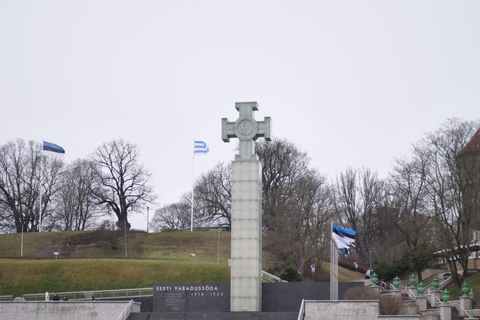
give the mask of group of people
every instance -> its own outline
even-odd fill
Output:
[[[60,301],[60,298],[57,293],[55,293],[52,299],[54,301]],[[49,301],[50,299],[50,293],[47,291],[45,294],[45,301]],[[68,301],[68,299],[65,295],[63,298],[63,301]]]

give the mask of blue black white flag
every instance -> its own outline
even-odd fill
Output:
[[[348,251],[350,247],[354,246],[356,231],[351,231],[353,230],[346,229],[339,227],[334,224],[332,224],[332,237],[336,244],[338,248],[346,249]]]
[[[204,141],[196,141],[195,139],[194,144],[194,154],[207,154],[209,151],[209,149],[207,145]]]
[[[43,141],[43,153],[44,155],[53,156],[62,156],[65,154],[65,150],[61,147],[53,143]]]

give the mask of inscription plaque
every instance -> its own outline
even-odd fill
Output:
[[[230,283],[156,283],[153,288],[153,312],[213,312],[230,311]]]

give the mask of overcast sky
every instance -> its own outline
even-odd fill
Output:
[[[88,157],[101,143],[121,138],[140,147],[142,164],[153,174],[152,182],[160,199],[157,207],[178,201],[181,195],[192,189],[193,139],[204,140],[210,148],[210,155],[195,158],[195,177],[205,173],[217,163],[233,160],[237,142],[224,143],[221,139],[221,117],[236,121],[235,102],[256,101],[260,104],[255,118],[273,117],[273,137],[290,140],[311,157],[311,165],[332,179],[347,168],[371,168],[385,178],[397,158],[408,156],[414,143],[452,117],[475,121],[480,115],[480,1],[353,1],[173,0],[103,1],[0,0],[0,146],[16,138],[57,143],[66,150],[66,162]],[[134,228],[146,228],[146,217],[145,213],[129,217]]]

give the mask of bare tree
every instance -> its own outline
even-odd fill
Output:
[[[325,176],[321,175],[314,169],[309,169],[305,175],[297,180],[290,196],[292,205],[285,211],[285,225],[290,226],[287,228],[283,228],[284,245],[289,248],[290,254],[297,266],[305,267],[312,262],[316,264],[325,256],[325,252],[329,249],[329,240],[331,236],[330,229],[330,223],[333,213],[330,194],[331,189],[326,180]]]
[[[219,219],[220,219],[225,223],[231,224],[231,164],[218,163],[214,168],[199,178],[195,184],[195,200],[194,209],[196,220],[200,220],[201,223],[211,223]]]
[[[30,140],[27,145],[24,140],[18,139],[0,147],[0,200],[2,211],[2,228],[7,231],[15,230],[17,232],[39,231],[39,222],[42,221],[42,230],[49,230],[55,227],[52,219],[52,200],[58,188],[58,182],[64,162],[55,158],[41,156],[42,145]],[[41,193],[42,197],[41,208],[39,198]]]
[[[128,214],[137,211],[147,203],[153,202],[155,198],[152,187],[147,183],[151,175],[139,162],[139,151],[137,146],[121,140],[114,140],[98,147],[92,156],[93,163],[92,170],[95,177],[95,183],[92,191],[98,205],[104,204],[116,214],[118,220],[116,225],[123,230],[125,225],[127,229],[131,229],[128,220]]]
[[[373,172],[369,169],[355,170],[349,168],[344,172],[339,174],[334,189],[334,202],[336,217],[340,224],[347,229],[351,229],[357,232],[355,244],[356,250],[364,260],[369,259],[372,252],[379,259],[381,253],[379,249],[375,244],[379,244],[382,234],[382,229],[379,220],[379,206],[384,200],[386,189],[384,182],[379,179],[377,173]]]
[[[102,213],[101,207],[95,205],[95,200],[91,192],[94,182],[94,176],[91,163],[88,160],[78,159],[68,166],[60,182],[60,188],[56,203],[57,203],[56,217],[62,222],[58,224],[64,230],[69,230],[82,231],[94,226],[95,218],[99,217]]]
[[[444,249],[445,258],[452,272],[452,276],[456,286],[460,287],[462,282],[468,275],[468,260],[470,253],[470,242],[472,238],[472,228],[478,220],[475,206],[467,204],[478,202],[480,189],[467,189],[475,179],[465,179],[469,176],[478,176],[478,172],[470,171],[477,167],[480,160],[477,153],[473,153],[471,157],[463,160],[476,165],[466,166],[459,157],[460,153],[474,135],[479,126],[479,121],[463,121],[453,118],[447,120],[440,129],[427,135],[421,146],[429,160],[427,181],[429,189],[429,202],[436,221],[437,230],[436,234],[441,245]],[[459,272],[458,265],[462,268],[464,272]]]
[[[150,224],[156,232],[168,229],[176,229],[181,230],[185,229],[190,226],[191,220],[190,209],[190,205],[184,202],[176,203],[164,206],[156,210],[154,215]]]
[[[285,214],[291,205],[291,200],[289,197],[296,181],[307,174],[310,160],[305,152],[301,152],[294,144],[286,140],[274,139],[270,142],[266,141],[255,142],[255,152],[258,156],[262,164],[263,218],[264,231],[276,231],[288,227],[285,223]]]
[[[394,214],[391,215],[391,219],[395,222],[395,227],[389,240],[389,245],[392,246],[404,243],[410,255],[412,264],[417,274],[418,281],[422,281],[422,270],[427,267],[432,257],[433,244],[432,241],[432,215],[429,209],[427,194],[428,194],[427,176],[428,172],[428,159],[421,149],[416,148],[414,151],[414,158],[410,160],[401,159],[397,160],[391,178],[392,189],[397,199]]]

